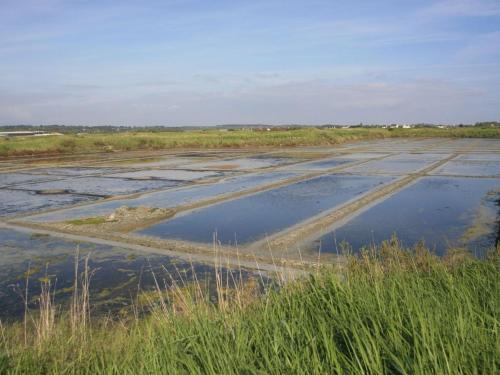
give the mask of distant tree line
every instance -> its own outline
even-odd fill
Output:
[[[496,127],[500,126],[500,122],[494,121],[490,121],[486,122],[477,122],[473,125],[476,127]]]
[[[264,131],[268,130],[279,131],[313,127],[321,129],[336,128],[376,128],[394,127],[397,124],[360,124],[343,125],[335,124],[313,125],[286,124],[282,125],[254,124],[228,124],[212,126],[127,126],[101,125],[97,126],[75,125],[8,125],[0,126],[0,131],[39,131],[54,132],[66,134],[91,133],[130,132],[155,132],[178,131],[207,130],[211,130],[215,129],[228,131],[245,129],[246,130]],[[500,127],[500,122],[496,121],[486,121],[473,124],[446,125],[440,124],[418,123],[410,125],[414,128],[450,127],[454,126],[461,127]]]

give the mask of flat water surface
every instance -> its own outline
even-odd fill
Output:
[[[56,190],[64,190],[72,193],[81,194],[90,194],[102,196],[107,196],[136,193],[156,189],[172,187],[181,185],[178,181],[160,180],[132,180],[116,178],[98,177],[79,177],[53,181],[17,185],[17,188],[21,189],[37,191]]]
[[[425,243],[441,255],[450,246],[467,246],[479,256],[487,249],[495,244],[497,233],[497,203],[500,196],[500,181],[496,179],[481,179],[434,177],[426,177],[367,210],[337,229],[323,236],[315,242],[314,249],[321,247],[321,252],[336,252],[341,250],[340,242],[346,241],[356,253],[362,247],[388,239],[394,234],[407,246],[412,246],[420,240],[425,239]]]
[[[131,313],[130,306],[137,301],[137,296],[147,292],[154,300],[155,290],[153,271],[162,289],[170,288],[174,282],[180,286],[193,282],[194,274],[204,290],[212,295],[215,284],[215,273],[212,266],[199,263],[193,263],[162,255],[146,254],[117,247],[67,240],[40,234],[32,234],[4,228],[0,228],[0,319],[20,319],[25,311],[21,295],[25,293],[27,272],[30,271],[29,282],[29,307],[35,311],[38,307],[36,300],[40,293],[40,279],[48,275],[55,292],[55,302],[59,305],[67,305],[71,297],[74,275],[76,248],[80,248],[80,272],[82,272],[83,258],[89,254],[89,265],[93,275],[90,284],[90,299],[93,316],[110,312],[118,313],[123,310]],[[229,277],[229,286],[233,280],[238,280],[240,273],[235,271],[226,272],[223,268],[222,277]],[[242,278],[247,279],[251,274],[242,269]],[[138,306],[144,308],[149,306]]]
[[[13,190],[5,189],[0,189],[0,217],[24,213],[33,212],[46,209],[58,208],[83,202],[91,201],[97,199],[96,197],[74,194],[54,194],[42,195],[32,191]]]
[[[224,194],[237,192],[256,187],[261,185],[279,182],[292,177],[297,176],[297,173],[289,172],[270,172],[268,173],[256,174],[233,177],[220,182],[206,185],[192,186],[179,189],[156,192],[144,195],[138,198],[120,200],[104,202],[84,207],[80,207],[68,210],[40,215],[32,218],[35,221],[56,221],[104,215],[109,215],[116,209],[122,206],[134,207],[143,206],[149,207],[168,208],[195,202],[201,200],[215,197]]]
[[[212,242],[214,232],[217,232],[217,239],[223,244],[246,243],[260,239],[332,208],[366,192],[390,180],[390,177],[378,176],[374,177],[339,175],[326,175],[234,200],[221,203],[194,211],[157,224],[138,232],[138,234],[169,239],[178,239],[196,242],[207,243]]]

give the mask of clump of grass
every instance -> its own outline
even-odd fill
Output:
[[[108,220],[104,217],[97,216],[99,217],[91,217],[80,219],[67,220],[65,223],[73,225],[97,225],[105,223]]]
[[[457,373],[488,374],[497,372],[500,361],[500,291],[499,287],[500,251],[492,253],[485,261],[467,258],[451,262],[436,257],[421,245],[410,251],[403,249],[395,239],[357,257],[349,256],[342,274],[329,267],[320,267],[314,275],[269,290],[263,295],[249,294],[245,304],[237,304],[237,297],[216,302],[200,297],[196,286],[175,297],[183,309],[174,309],[166,302],[159,303],[152,315],[127,321],[100,320],[73,335],[64,317],[58,321],[44,346],[36,348],[19,342],[15,326],[4,326],[0,347],[0,365],[5,373],[77,373],[81,374],[112,373],[122,374],[155,373],[237,374],[241,373],[292,374],[316,373],[349,374],[386,373],[409,374]],[[158,287],[159,301],[165,301],[163,292]]]

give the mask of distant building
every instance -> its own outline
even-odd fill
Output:
[[[392,124],[388,126],[388,128],[393,129],[408,129],[413,128],[413,125],[403,124]]]

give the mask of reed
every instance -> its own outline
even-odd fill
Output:
[[[434,128],[394,129],[368,128],[335,129],[302,128],[298,129],[266,132],[266,131],[239,130],[223,132],[217,130],[197,131],[137,132],[107,133],[38,137],[24,137],[0,138],[0,157],[5,157],[29,155],[51,155],[142,150],[159,150],[187,148],[194,149],[240,148],[257,147],[290,147],[297,146],[332,145],[361,140],[407,137],[439,137],[462,138],[500,138],[500,127],[487,128],[475,127],[442,129]]]
[[[156,298],[150,298],[151,314],[126,320],[97,319],[75,332],[70,329],[67,314],[57,317],[43,346],[24,345],[21,326],[0,324],[0,372],[7,374],[54,374],[62,373],[95,374],[186,374],[302,374],[307,373],[358,374],[377,373],[412,374],[492,374],[497,372],[500,364],[500,272],[500,252],[498,248],[482,261],[468,257],[437,258],[421,244],[411,250],[403,248],[395,238],[356,256],[349,256],[341,272],[332,266],[321,266],[311,275],[268,288],[264,293],[248,292],[241,282],[231,283],[222,258],[216,255],[217,283],[217,297],[215,302],[207,296],[199,282],[189,283],[184,280],[167,290],[157,277]],[[73,335],[86,336],[86,340],[74,339]]]

